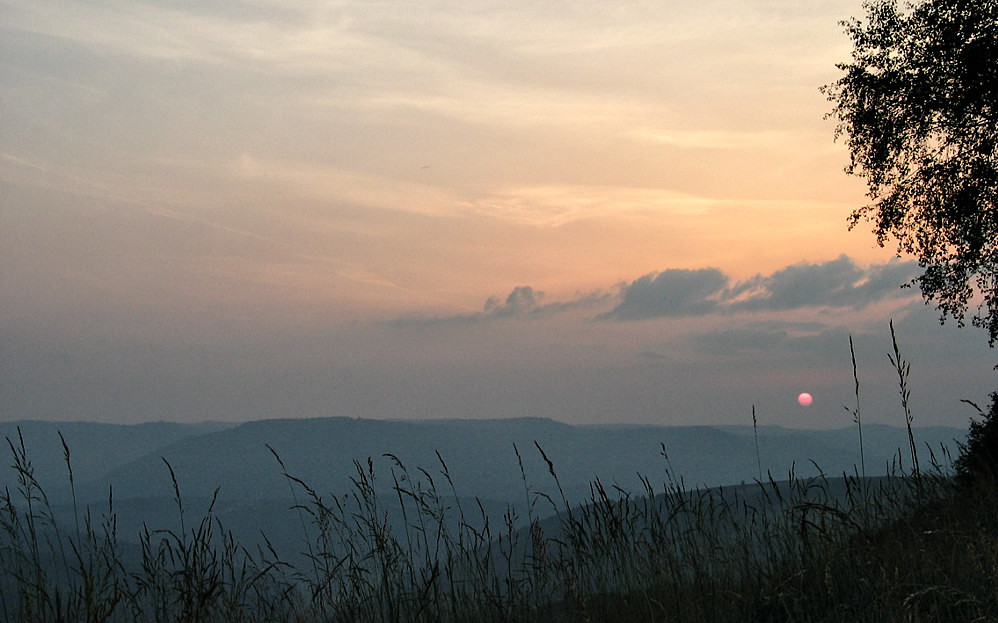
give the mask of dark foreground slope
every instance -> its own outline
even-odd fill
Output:
[[[727,577],[703,576],[694,581],[695,591],[668,578],[643,590],[607,593],[588,599],[566,601],[550,609],[550,619],[568,622],[590,621],[617,622],[753,622],[836,623],[843,621],[879,623],[998,621],[998,486],[994,481],[960,492],[947,485],[888,521],[877,522],[840,539],[828,538],[834,524],[851,522],[856,517],[813,506],[810,521],[799,523],[800,531],[812,535],[806,548],[797,543],[798,558],[789,557],[774,567],[746,565],[743,573]],[[879,497],[872,500],[875,504],[894,501]]]

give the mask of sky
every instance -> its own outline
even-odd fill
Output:
[[[558,1],[538,2],[356,0],[0,0],[0,420],[241,421],[273,417],[479,418],[540,416],[571,423],[750,424],[753,406],[761,423],[811,429],[852,426],[858,377],[862,421],[904,425],[889,322],[906,362],[914,424],[965,426],[975,412],[961,398],[984,406],[997,381],[985,331],[946,324],[905,283],[919,273],[912,259],[878,246],[866,222],[849,232],[846,217],[866,202],[864,181],[842,172],[849,159],[819,87],[836,79],[851,49],[838,21],[862,13],[859,0]],[[795,399],[804,390],[815,398],[805,409]]]

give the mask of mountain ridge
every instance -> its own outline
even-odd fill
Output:
[[[370,458],[379,487],[390,490],[392,468],[401,469],[384,455],[391,455],[411,471],[422,469],[441,481],[445,467],[459,495],[502,500],[523,499],[525,475],[529,486],[550,492],[556,489],[545,458],[550,459],[567,496],[585,498],[594,479],[631,489],[641,485],[637,475],[663,479],[668,472],[692,486],[729,485],[759,477],[760,471],[780,476],[793,469],[806,473],[817,471],[812,462],[829,474],[856,471],[861,461],[855,427],[818,430],[741,426],[617,424],[574,425],[543,418],[482,419],[382,420],[338,416],[309,418],[272,418],[241,423],[196,425],[161,423],[127,425],[20,422],[0,425],[0,433],[9,436],[20,425],[29,457],[46,484],[53,483],[65,490],[66,471],[61,443],[56,432],[62,430],[70,449],[80,500],[101,500],[113,486],[115,498],[173,496],[172,483],[164,459],[173,468],[183,495],[209,498],[217,487],[224,498],[246,500],[288,497],[288,483],[271,449],[279,455],[290,475],[303,480],[321,494],[340,493],[351,488],[358,464],[365,469]],[[869,476],[887,473],[892,463],[908,456],[906,429],[885,425],[864,426],[865,462]],[[929,427],[914,430],[919,449],[946,444],[952,451],[967,432],[957,428]]]

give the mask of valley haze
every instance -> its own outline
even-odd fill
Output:
[[[68,445],[78,499],[92,502],[106,498],[110,486],[117,500],[144,497],[172,498],[174,491],[165,461],[172,466],[183,494],[206,499],[218,488],[221,500],[280,499],[288,495],[288,485],[274,452],[278,454],[290,475],[300,478],[322,494],[339,495],[350,489],[357,463],[365,467],[370,458],[380,474],[380,489],[392,491],[390,454],[414,473],[420,468],[436,475],[444,469],[443,460],[459,495],[511,502],[524,498],[524,474],[538,488],[553,484],[538,445],[553,463],[565,489],[574,498],[586,498],[594,478],[632,490],[640,485],[639,475],[654,479],[681,478],[691,487],[728,485],[757,478],[760,461],[764,477],[784,478],[792,469],[799,475],[855,473],[860,462],[856,428],[814,431],[768,426],[705,426],[569,425],[545,419],[391,421],[344,418],[259,420],[237,425],[217,423],[113,425],[93,423],[24,421],[0,424],[0,434],[18,448],[22,439],[39,481],[53,500],[68,501],[69,487],[62,438]],[[899,449],[908,452],[905,428],[870,424],[863,429],[868,476],[883,475],[897,467]],[[965,438],[965,430],[945,427],[915,428],[916,439],[925,457],[930,449],[944,460],[942,446],[955,453],[955,443]],[[14,473],[4,473],[2,482],[13,488]],[[755,432],[759,442],[758,461],[755,446]]]
[[[750,484],[772,480],[861,474],[856,428],[813,431],[767,426],[570,425],[545,419],[387,421],[337,417],[263,420],[238,424],[213,423],[183,424],[161,422],[133,425],[31,421],[0,423],[0,434],[19,452],[22,442],[34,476],[62,522],[72,522],[74,503],[99,517],[113,510],[120,540],[134,544],[145,529],[177,529],[180,519],[172,476],[176,479],[188,523],[209,511],[244,544],[260,544],[260,533],[287,556],[300,554],[304,541],[292,508],[310,497],[303,487],[286,476],[301,480],[325,501],[338,500],[347,505],[361,471],[373,470],[373,485],[380,501],[397,521],[396,478],[405,486],[434,486],[448,507],[458,504],[485,513],[496,526],[512,508],[519,525],[532,512],[541,518],[554,513],[537,495],[581,504],[592,498],[592,485],[598,481],[615,495],[626,492],[638,497],[645,494],[645,479],[659,492],[671,481],[689,489]],[[908,466],[907,431],[902,427],[867,425],[864,429],[866,475],[872,477],[903,473]],[[966,436],[966,430],[944,427],[914,429],[923,467],[928,465],[930,453],[946,465]],[[0,485],[10,492],[19,491],[18,473],[9,467],[0,476]],[[69,482],[65,452],[68,447],[74,487]],[[551,461],[559,482],[552,478],[546,459]]]

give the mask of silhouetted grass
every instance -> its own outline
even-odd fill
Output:
[[[911,429],[907,369],[895,341],[891,361],[898,371],[912,466],[901,470],[902,451],[888,476],[868,479],[861,473],[801,478],[792,471],[736,487],[710,489],[690,487],[672,470],[663,445],[663,482],[642,476],[643,490],[632,492],[594,480],[587,500],[567,500],[555,466],[538,444],[551,488],[537,489],[520,460],[524,497],[496,523],[480,504],[463,506],[442,456],[436,466],[411,468],[390,454],[390,471],[377,474],[372,460],[356,462],[350,491],[326,496],[287,470],[278,453],[273,453],[294,498],[287,525],[300,533],[305,563],[284,562],[266,540],[252,551],[240,545],[213,515],[214,500],[193,521],[174,471],[166,462],[177,510],[175,527],[144,527],[135,553],[119,544],[112,493],[103,511],[77,508],[70,450],[63,442],[74,520],[61,526],[36,478],[22,438],[8,441],[18,487],[0,493],[0,617],[9,621],[399,621],[981,621],[998,619],[998,489],[993,478],[981,478],[973,488],[953,486],[947,455],[928,453],[931,470],[919,465]],[[390,512],[375,483],[389,482],[398,508]],[[859,426],[858,380],[855,420]]]

